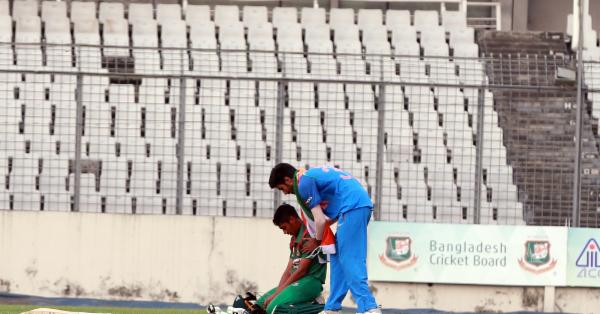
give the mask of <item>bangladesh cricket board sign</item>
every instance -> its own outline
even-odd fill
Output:
[[[523,257],[518,260],[520,267],[525,270],[532,273],[537,274],[543,273],[551,270],[557,265],[557,259],[552,259],[551,252],[551,242],[544,240],[541,241],[537,240],[525,241],[525,251]]]
[[[547,227],[431,224],[380,222],[373,222],[369,230],[368,258],[367,258],[369,278],[375,281],[419,282],[438,283],[509,285],[542,286],[551,285],[559,286],[565,284],[567,227]]]
[[[417,261],[417,255],[413,254],[412,245],[412,240],[409,236],[393,235],[386,238],[386,248],[384,253],[379,255],[380,261],[386,266],[398,270],[413,266]]]

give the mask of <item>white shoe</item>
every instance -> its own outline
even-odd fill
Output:
[[[340,313],[339,309],[338,311],[328,310],[324,310],[318,313],[319,314],[340,314]]]
[[[379,307],[375,308],[374,308],[367,311],[363,313],[356,313],[359,314],[368,314],[366,313],[373,314],[382,314],[381,308]]]

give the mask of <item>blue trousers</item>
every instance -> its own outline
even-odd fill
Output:
[[[378,306],[368,286],[368,280],[366,264],[367,242],[367,228],[371,215],[371,207],[356,208],[340,216],[337,223],[336,240],[336,254],[330,255],[330,294],[324,308],[326,310],[340,310],[344,299],[349,289],[357,303],[357,307],[358,312],[362,313],[378,307]]]

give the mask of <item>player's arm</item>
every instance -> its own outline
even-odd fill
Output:
[[[277,290],[276,290],[275,294],[277,294],[287,287],[305,276],[308,272],[310,266],[312,262],[312,259],[306,258],[302,258],[299,264],[297,269],[293,273],[289,275],[283,283],[279,285]]]
[[[325,215],[321,206],[322,199],[319,191],[316,184],[316,180],[312,177],[305,175],[301,180],[298,188],[300,195],[300,199],[304,200],[304,206],[311,209],[311,210],[316,227],[316,231],[315,238],[318,240],[322,240],[323,232],[325,225],[329,218]]]
[[[282,275],[279,282],[278,287],[281,287],[286,281],[290,275],[290,272],[292,268],[293,260],[290,258],[287,265],[285,270]]]
[[[317,205],[311,209],[315,223],[316,227],[316,231],[315,238],[319,241],[321,241],[323,237],[323,234],[326,223],[329,219],[323,212],[323,211],[320,205]]]

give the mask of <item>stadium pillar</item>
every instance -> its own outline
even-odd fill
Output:
[[[382,76],[379,86],[378,104],[377,105],[378,116],[377,147],[376,170],[376,188],[374,210],[373,215],[375,220],[380,220],[382,208],[382,201],[384,161],[383,157],[384,145],[384,136],[385,128],[384,130],[385,114],[385,84],[383,78],[383,60],[381,60],[381,67],[380,72]]]
[[[578,2],[577,11],[573,14],[578,16],[578,25],[573,30],[577,29],[577,35],[578,39],[577,46],[577,107],[575,143],[575,150],[573,182],[572,220],[570,225],[573,227],[580,227],[581,185],[581,163],[582,141],[581,137],[583,126],[582,90],[583,78],[583,27],[584,23],[582,23],[586,8],[585,4],[585,0],[574,0]]]
[[[476,155],[474,197],[474,203],[473,224],[480,224],[481,220],[481,197],[482,175],[482,162],[483,156],[484,134],[484,128],[485,90],[484,86],[478,89],[478,100],[476,142]]]
[[[72,211],[77,212],[80,210],[80,195],[81,173],[81,138],[83,126],[83,109],[82,98],[83,76],[80,71],[77,75],[76,82],[76,119],[75,142],[74,174],[73,194],[73,198]]]
[[[282,80],[283,81],[278,81],[277,88],[277,103],[276,116],[275,157],[275,164],[281,163],[283,155],[283,133],[285,97],[285,87],[286,83]],[[274,200],[274,207],[272,208],[277,208],[281,203],[281,194],[277,190],[273,190]],[[285,66],[282,70],[282,74],[285,78]],[[285,58],[285,54],[283,54],[282,58]]]
[[[183,206],[183,193],[184,185],[183,185],[185,161],[185,131],[186,109],[185,111],[186,103],[186,97],[185,93],[186,87],[186,79],[184,76],[184,71],[182,70],[180,81],[180,95],[178,119],[178,144],[176,149],[177,157],[177,167],[176,198],[175,211],[177,215],[181,215]],[[182,61],[182,66],[186,63]]]

